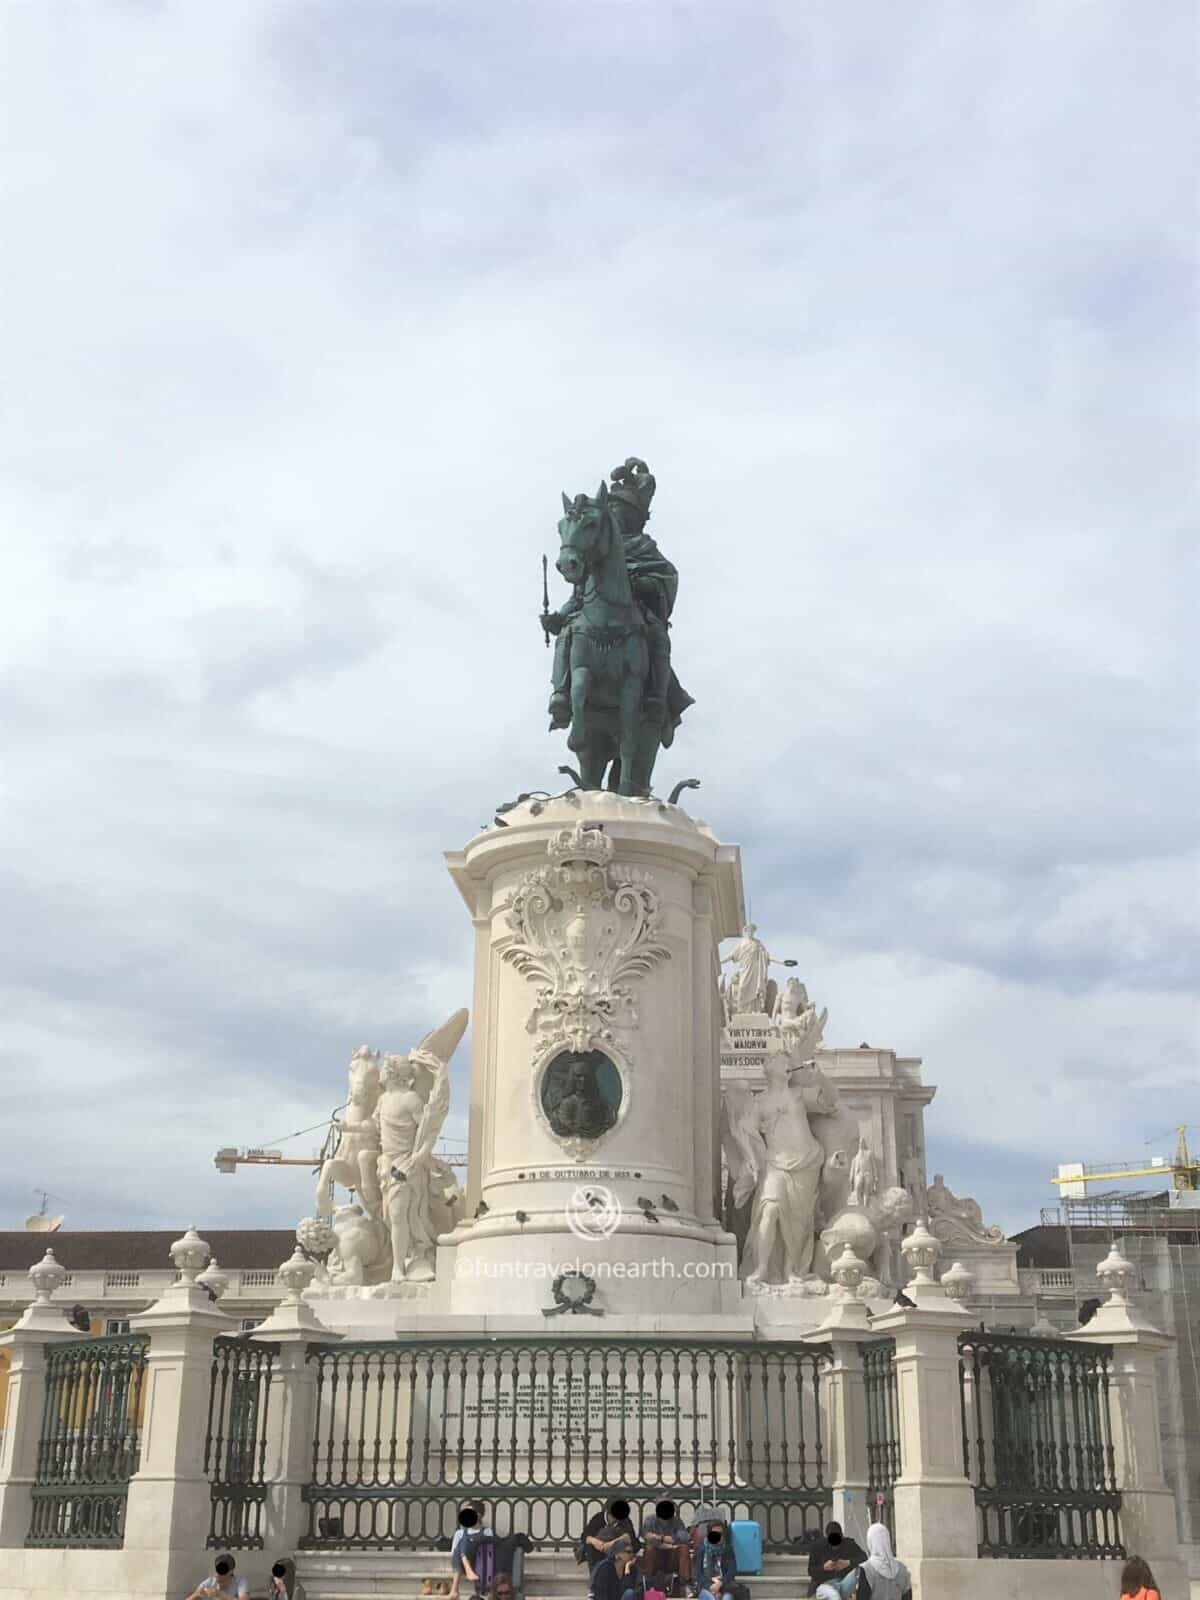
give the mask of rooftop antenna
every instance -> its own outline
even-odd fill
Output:
[[[54,1217],[47,1215],[49,1199],[62,1199],[43,1189],[35,1189],[34,1193],[41,1196],[41,1204],[39,1210],[25,1219],[25,1230],[34,1233],[47,1233],[59,1231],[65,1219],[65,1213]]]

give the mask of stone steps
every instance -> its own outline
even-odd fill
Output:
[[[307,1600],[377,1600],[385,1595],[391,1600],[420,1600],[423,1579],[449,1576],[449,1554],[437,1550],[302,1552],[297,1556],[297,1576]],[[586,1600],[586,1568],[564,1551],[534,1552],[526,1556],[524,1584],[525,1600]],[[803,1556],[766,1556],[763,1573],[745,1578],[756,1600],[793,1600],[805,1587],[808,1566]],[[464,1582],[461,1590],[462,1600],[471,1600],[471,1587]]]

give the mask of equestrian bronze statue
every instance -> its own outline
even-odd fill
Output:
[[[540,620],[547,634],[557,635],[549,709],[551,730],[569,726],[568,746],[577,756],[583,789],[608,788],[633,797],[648,795],[658,749],[670,746],[684,711],[694,701],[681,687],[671,667],[669,627],[678,587],[678,572],[644,530],[656,484],[645,462],[632,457],[611,473],[611,488],[602,482],[595,497],[562,495],[564,514],[558,525],[561,547],[555,566],[574,591],[560,612],[543,611]]]

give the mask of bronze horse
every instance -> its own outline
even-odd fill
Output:
[[[661,700],[647,707],[651,660],[647,621],[631,585],[621,533],[612,512],[607,486],[602,482],[596,497],[562,495],[564,514],[558,525],[561,546],[555,567],[576,589],[582,604],[562,625],[569,657],[570,726],[568,745],[578,756],[583,789],[602,789],[607,771],[608,787],[628,796],[647,795],[663,732],[664,710]]]

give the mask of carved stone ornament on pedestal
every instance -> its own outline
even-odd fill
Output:
[[[616,1033],[636,1026],[638,1018],[633,983],[671,955],[659,936],[659,901],[650,872],[613,862],[614,844],[602,828],[579,821],[574,828],[559,830],[547,843],[548,864],[526,873],[504,907],[509,933],[497,945],[503,959],[538,987],[525,1028],[534,1038],[531,1085],[535,1114],[557,1143],[575,1160],[584,1161],[628,1113],[631,1066]]]

